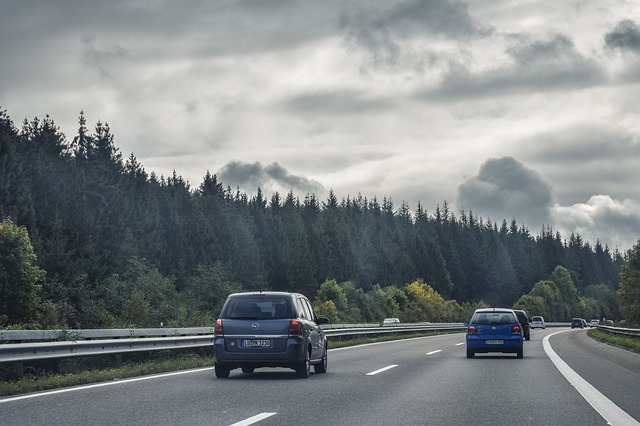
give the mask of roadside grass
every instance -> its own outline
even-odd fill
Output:
[[[203,354],[182,354],[162,359],[155,359],[126,362],[119,367],[86,370],[67,374],[26,374],[21,378],[13,380],[6,380],[0,381],[0,397],[49,390],[94,383],[104,382],[160,373],[213,366],[214,361],[212,355],[204,355]],[[399,336],[388,335],[376,337],[339,340],[329,340],[329,349],[372,343],[441,334],[448,334],[443,332],[432,332],[428,333],[416,333]]]
[[[88,384],[110,381],[166,372],[213,366],[213,357],[204,355],[192,354],[181,355],[165,359],[135,362],[128,362],[119,367],[81,371],[76,373],[60,374],[26,375],[20,379],[0,381],[0,396],[7,396]]]
[[[587,331],[588,335],[596,340],[619,347],[630,350],[637,353],[640,353],[640,338],[631,336],[620,335],[606,332],[596,328],[592,328]]]

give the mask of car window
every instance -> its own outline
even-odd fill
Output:
[[[297,301],[298,305],[300,309],[300,314],[301,318],[312,320],[314,319],[314,315],[311,307],[309,301],[304,298],[298,298]]]
[[[303,299],[298,298],[297,300],[296,298],[296,304],[298,312],[299,317],[305,319],[310,319],[308,311],[302,300]]]
[[[221,318],[228,319],[264,319],[287,318],[291,317],[290,306],[288,299],[284,298],[262,298],[258,299],[250,298],[237,298],[229,300],[221,314]]]
[[[305,298],[306,299],[302,299],[304,304],[305,305],[309,315],[309,319],[314,320],[316,319],[315,312],[309,300]]]
[[[479,324],[509,324],[513,323],[518,322],[513,313],[507,312],[483,312],[479,313],[475,313],[471,321],[472,323]]]

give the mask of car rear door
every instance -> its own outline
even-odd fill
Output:
[[[299,308],[300,318],[304,324],[305,334],[308,338],[312,348],[311,359],[318,359],[322,357],[324,348],[324,341],[322,331],[315,320],[316,317],[310,302],[306,297],[302,296],[297,298],[296,302]]]
[[[226,351],[234,352],[259,351],[265,353],[274,353],[286,351],[289,329],[291,320],[287,318],[281,318],[273,319],[273,315],[266,312],[250,313],[246,311],[247,300],[232,301],[223,322]]]

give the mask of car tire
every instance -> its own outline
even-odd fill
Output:
[[[327,369],[328,361],[327,353],[327,349],[325,346],[324,354],[321,362],[317,364],[314,365],[314,371],[317,375],[318,374],[326,373]]]
[[[517,350],[516,354],[518,359],[522,359],[523,357],[523,349],[521,348]]]
[[[467,358],[474,358],[475,354],[475,351],[471,349],[468,349],[467,348],[466,353]]]
[[[296,367],[295,370],[299,378],[308,378],[310,375],[310,359],[309,350],[305,351],[305,358],[304,362]]]
[[[214,366],[215,374],[217,378],[228,378],[230,374],[230,369],[221,365],[216,363]]]
[[[529,341],[530,339],[530,335],[527,335],[525,338],[525,340]]]
[[[243,373],[247,373],[249,374],[254,372],[254,367],[242,367],[242,371]]]

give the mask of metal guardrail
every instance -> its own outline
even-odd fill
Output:
[[[213,346],[213,327],[208,327],[194,328],[121,329],[53,330],[0,330],[0,341],[32,341],[28,343],[0,343],[0,363],[18,363],[27,361],[84,356],[92,356],[133,352],[198,348]],[[326,325],[322,327],[329,339],[340,339],[345,337],[368,336],[386,334],[402,334],[433,331],[463,331],[466,327],[461,323],[417,323],[413,324],[395,324],[391,326],[382,326],[378,324],[344,324]],[[597,327],[608,332],[640,337],[640,330],[602,326]],[[567,326],[567,323],[548,324],[546,326]]]
[[[640,329],[621,328],[608,326],[598,325],[597,328],[613,334],[625,335],[628,336],[636,337],[640,337]]]
[[[28,341],[67,340],[72,341],[80,339],[93,339],[147,337],[197,335],[213,334],[213,327],[199,327],[197,328],[154,328],[132,329],[90,329],[68,330],[0,330],[0,342],[5,341]]]
[[[0,340],[9,341],[32,341],[28,343],[10,343],[0,344],[0,363],[32,361],[37,360],[83,356],[93,356],[109,354],[120,354],[129,352],[183,349],[213,346],[213,327],[198,328],[168,329],[115,329],[93,330],[0,330]],[[464,330],[464,325],[459,324],[409,324],[398,326],[381,326],[377,324],[344,324],[323,326],[328,338],[341,338],[347,336],[372,335],[448,330]],[[38,342],[34,340],[49,340]],[[62,338],[68,339],[58,342]]]

